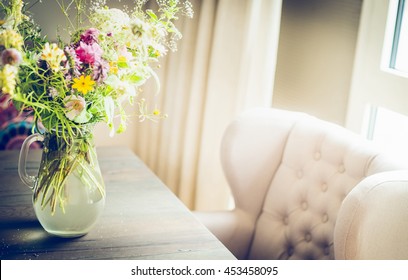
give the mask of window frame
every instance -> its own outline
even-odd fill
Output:
[[[385,31],[383,48],[381,64],[381,70],[396,75],[408,78],[408,72],[402,71],[396,68],[396,62],[398,51],[398,46],[399,42],[403,16],[404,14],[404,8],[407,3],[403,0],[390,0],[389,3],[387,19],[386,27]]]

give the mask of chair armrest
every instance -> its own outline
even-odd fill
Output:
[[[335,259],[408,259],[408,171],[391,171],[376,174],[368,177],[359,183],[345,198],[339,211],[336,223],[334,237]]]
[[[238,259],[245,259],[248,255],[254,229],[254,222],[252,218],[244,212],[236,209],[231,211],[196,212],[193,213]]]

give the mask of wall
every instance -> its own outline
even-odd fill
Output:
[[[389,0],[376,0],[374,1],[364,1],[361,19],[361,25],[356,54],[354,70],[348,108],[346,127],[357,132],[361,132],[364,128],[363,126],[365,113],[368,105],[376,106],[380,106],[402,114],[408,115],[408,79],[394,75],[380,69],[382,54]]]
[[[362,0],[312,0],[308,1],[300,0],[283,0],[281,26],[273,101],[273,106],[279,108],[303,111],[342,125],[345,123],[356,42],[357,38]]]

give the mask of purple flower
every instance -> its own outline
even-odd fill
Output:
[[[80,72],[82,63],[77,56],[76,53],[75,49],[69,46],[66,46],[64,49],[65,54],[67,58],[67,61],[64,63],[66,64],[64,68],[66,69],[70,69],[69,73],[64,73],[66,74],[66,78],[71,78],[71,73],[74,77],[78,77],[82,74]]]
[[[103,51],[100,46],[96,43],[95,43],[88,45],[81,41],[79,46],[76,50],[76,54],[82,63],[89,64],[93,65],[96,62],[100,62],[102,55]]]
[[[81,41],[89,45],[91,45],[98,42],[98,38],[99,32],[98,30],[94,28],[91,28],[87,30],[82,34],[81,35]]]
[[[94,63],[92,79],[97,82],[100,83],[101,83],[106,79],[110,68],[108,62],[104,61],[106,60],[100,59],[102,60],[97,61]]]
[[[5,49],[1,54],[1,63],[4,65],[8,64],[13,65],[19,65],[22,61],[22,57],[21,53],[17,50],[13,48],[8,48],[10,49]]]

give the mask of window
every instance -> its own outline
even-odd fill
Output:
[[[389,4],[384,1],[366,1],[367,18],[363,19],[368,28],[362,30],[366,43],[369,39],[371,44],[365,44],[358,60],[363,64],[362,71],[354,78],[358,85],[356,93],[358,102],[360,98],[365,101],[361,103],[360,111],[365,113],[364,121],[362,125],[364,135],[387,153],[404,162],[408,157],[408,111],[406,103],[408,99],[408,79],[397,79],[389,73],[408,78],[408,0],[389,0]],[[388,73],[377,71],[378,61],[378,52],[382,47],[381,62],[381,69]],[[359,79],[368,73],[374,79]],[[383,24],[386,16],[385,35]]]
[[[355,67],[353,73],[353,81],[351,85],[346,127],[362,134],[372,140],[377,146],[398,158],[407,161],[408,155],[408,108],[407,104],[408,98],[408,72],[403,78],[390,74],[390,70],[399,75],[403,72],[391,64],[391,56],[394,39],[394,34],[407,34],[408,30],[401,32],[401,26],[407,25],[402,17],[408,17],[408,13],[401,13],[407,9],[408,1],[385,0],[383,1],[363,1],[363,5],[357,49],[355,59]],[[400,30],[396,32],[398,12],[400,6]],[[380,61],[383,70],[387,70],[388,72],[378,70]],[[401,54],[395,56],[396,60],[401,59]],[[404,39],[396,38],[399,43]],[[399,51],[404,50],[399,46]]]
[[[408,77],[408,3],[404,0],[390,0],[384,44],[382,63],[382,69],[402,76]]]
[[[404,161],[408,158],[408,118],[407,116],[390,110],[383,107],[370,106],[367,108],[368,114],[366,120],[367,124],[365,133],[368,139],[372,141],[381,149],[388,154],[399,160]]]

